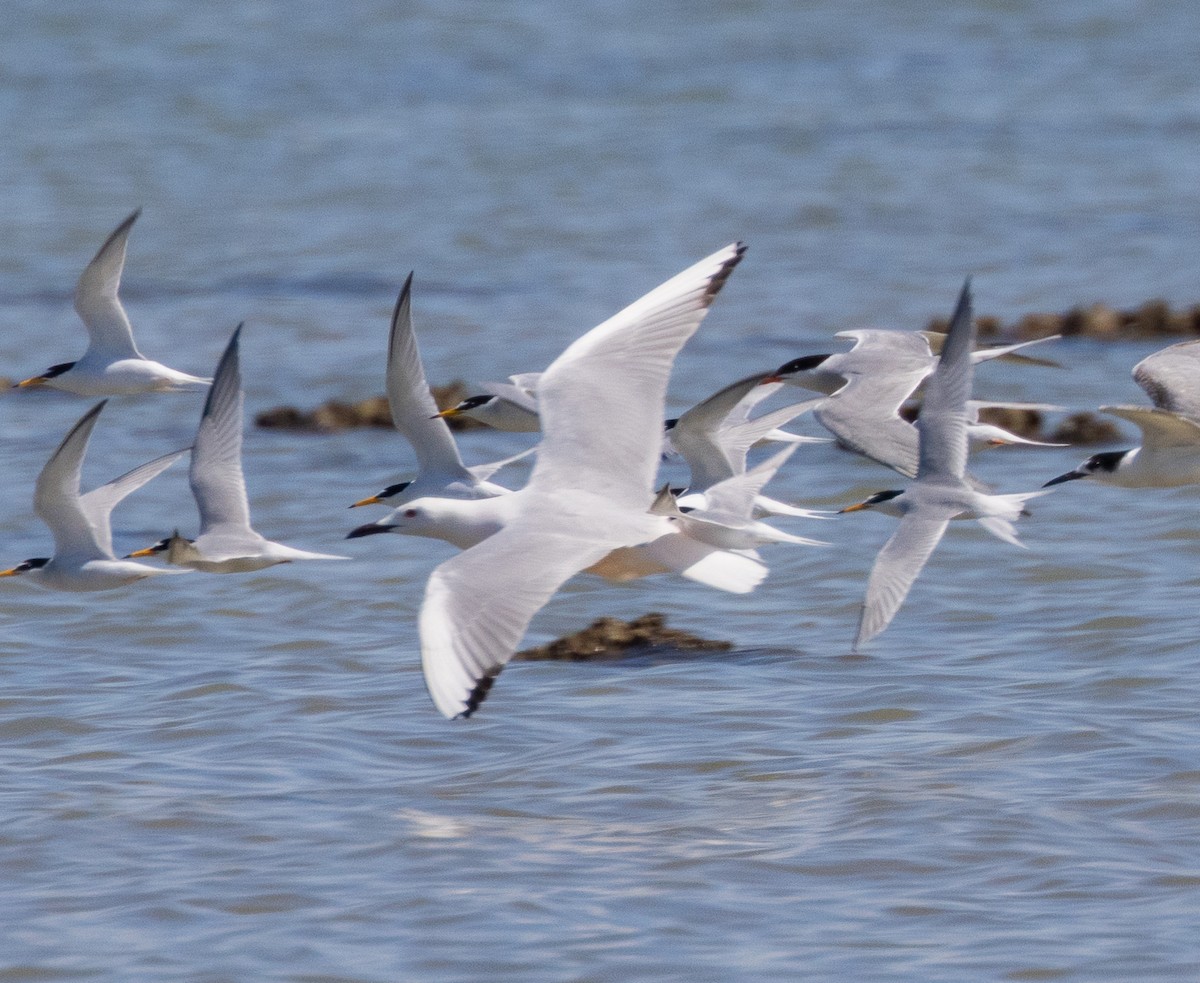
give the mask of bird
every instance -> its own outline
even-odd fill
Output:
[[[40,586],[61,591],[84,592],[115,589],[146,578],[169,574],[183,574],[186,570],[165,570],[127,559],[116,559],[112,545],[111,512],[122,499],[148,482],[188,452],[186,448],[152,460],[103,485],[85,493],[80,492],[82,462],[95,424],[107,401],[98,402],[75,424],[39,473],[35,486],[34,511],[52,531],[55,544],[54,556],[28,559],[8,570],[0,571],[0,577],[25,576]]]
[[[509,376],[509,383],[491,382],[481,384],[482,393],[470,396],[451,407],[436,414],[443,419],[456,418],[470,419],[494,429],[509,432],[538,432],[541,428],[537,399],[537,383],[542,373],[531,372]]]
[[[757,501],[762,489],[796,450],[793,443],[751,469],[735,474],[715,483],[698,496],[702,504],[698,507],[687,507],[666,483],[659,492],[651,508],[653,514],[665,515],[677,523],[688,537],[721,549],[748,550],[774,543],[788,543],[823,547],[829,543],[786,533],[754,518]]]
[[[305,551],[268,540],[251,527],[247,495],[242,468],[242,417],[244,400],[239,367],[239,343],[243,324],[237,325],[218,364],[214,380],[207,397],[191,453],[189,481],[200,516],[200,532],[195,540],[186,539],[177,533],[130,555],[130,559],[166,552],[169,563],[209,573],[249,572],[298,560],[340,560],[348,557]]]
[[[408,441],[416,455],[418,472],[415,478],[388,486],[375,495],[356,501],[352,507],[384,503],[396,508],[408,501],[429,496],[480,498],[506,494],[511,490],[488,480],[495,472],[530,453],[532,449],[494,463],[469,467],[464,466],[453,436],[442,414],[438,412],[427,381],[412,321],[411,302],[413,275],[410,271],[402,287],[393,310],[389,335],[386,371],[386,394],[394,426]]]
[[[745,472],[747,452],[760,440],[771,439],[777,428],[817,405],[821,400],[812,400],[778,409],[753,420],[748,417],[749,409],[759,401],[758,394],[770,395],[770,387],[761,385],[766,374],[758,373],[732,383],[690,408],[678,417],[666,420],[667,442],[687,462],[691,476],[684,506],[704,507],[702,495],[719,482]],[[755,500],[755,511],[760,515],[783,515],[815,518],[820,514],[781,502],[758,493]],[[794,447],[799,443],[822,442],[826,439],[781,433],[781,438]]]
[[[1188,341],[1172,345],[1148,356],[1133,367],[1132,377],[1151,399],[1153,406],[1102,406],[1101,411],[1133,423],[1142,431],[1142,445],[1131,449],[1103,452],[1090,456],[1077,468],[1051,479],[1043,487],[1050,487],[1074,480],[1087,479],[1118,486],[1167,488],[1200,483],[1200,341]]]
[[[129,233],[140,212],[139,208],[122,222],[104,243],[80,276],[75,290],[74,307],[90,335],[88,347],[78,361],[55,364],[41,374],[18,382],[16,388],[43,386],[85,396],[133,395],[150,392],[178,392],[203,391],[212,380],[181,372],[144,357],[136,346],[129,321],[118,295]]]
[[[528,484],[510,495],[478,500],[442,500],[468,525],[477,514],[497,524],[491,534],[439,565],[430,575],[418,619],[424,678],[435,707],[446,717],[470,716],[484,700],[499,672],[513,655],[530,621],[567,579],[624,548],[668,537],[688,545],[698,563],[739,565],[755,562],[748,557],[719,551],[674,532],[671,520],[650,514],[654,476],[661,450],[666,384],[676,354],[699,325],[746,248],[736,242],[701,260],[571,343],[541,376],[537,389],[543,436]]]
[[[835,337],[852,339],[855,345],[845,353],[806,356],[791,360],[766,377],[764,382],[782,382],[827,395],[813,411],[813,416],[845,446],[908,477],[916,476],[919,456],[917,432],[913,425],[900,416],[900,408],[939,363],[925,332],[856,329],[837,333]],[[972,364],[1009,355],[1025,347],[1053,339],[1049,338],[969,352]]]
[[[902,516],[898,528],[879,553],[870,574],[853,648],[855,652],[887,627],[903,603],[911,587],[943,535],[950,520],[960,516],[973,518],[996,537],[1021,547],[1013,524],[1024,511],[1025,502],[1046,491],[999,495],[979,493],[966,479],[968,402],[972,388],[974,331],[970,282],[968,278],[960,292],[940,359],[928,381],[922,411],[916,425],[919,438],[919,457],[916,480],[907,490],[886,490],[841,511],[846,513],[880,506],[898,511]]]

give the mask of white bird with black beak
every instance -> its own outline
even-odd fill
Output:
[[[235,330],[219,363],[211,390],[206,401],[192,451],[188,478],[200,517],[200,532],[193,542],[176,533],[146,549],[130,554],[134,558],[166,552],[169,563],[211,573],[249,572],[299,560],[340,560],[349,558],[301,550],[266,539],[251,527],[247,494],[242,467],[242,419],[244,398],[239,367],[240,324]]]
[[[1152,354],[1136,364],[1132,372],[1133,378],[1152,400],[1153,407],[1123,406],[1104,406],[1101,411],[1133,423],[1142,431],[1142,444],[1135,448],[1092,455],[1077,468],[1050,480],[1044,487],[1049,487],[1073,480],[1084,479],[1125,487],[1150,487],[1165,488],[1200,483],[1200,341],[1189,341],[1173,345]]]
[[[963,286],[938,364],[929,380],[917,428],[919,436],[919,456],[916,481],[906,490],[887,490],[842,511],[851,512],[882,505],[901,514],[900,526],[878,554],[869,578],[854,647],[854,651],[887,628],[953,518],[972,517],[996,537],[1021,547],[1013,523],[1023,513],[1025,501],[1047,492],[995,495],[980,493],[965,479],[968,448],[968,402],[972,388],[974,331],[969,280]]]
[[[88,332],[89,344],[84,354],[76,361],[53,365],[43,373],[17,383],[17,387],[44,386],[86,396],[130,395],[151,392],[183,392],[203,390],[212,380],[178,371],[144,357],[135,344],[130,323],[118,295],[130,230],[141,212],[139,208],[117,227],[82,273],[76,287],[74,305]]]
[[[428,496],[459,498],[486,498],[506,494],[511,490],[488,480],[499,469],[525,456],[529,451],[497,462],[469,467],[463,463],[454,437],[444,419],[450,413],[438,413],[426,376],[412,320],[411,301],[413,273],[406,278],[394,308],[389,335],[386,374],[386,395],[394,426],[409,442],[417,459],[417,474],[413,479],[388,486],[377,494],[354,503],[353,507],[383,503],[395,508],[409,501]]]
[[[187,448],[155,459],[87,493],[80,493],[82,463],[92,431],[107,401],[102,401],[86,413],[74,426],[40,472],[35,486],[34,511],[51,530],[55,543],[54,556],[29,559],[8,570],[0,571],[0,577],[27,576],[32,582],[55,590],[81,592],[115,589],[148,577],[189,572],[181,570],[166,570],[115,557],[112,545],[111,512],[120,501],[162,472],[187,452]]]

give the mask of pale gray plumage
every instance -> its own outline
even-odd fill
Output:
[[[1025,501],[1044,492],[1003,495],[981,494],[970,485],[966,475],[969,417],[968,403],[972,387],[974,330],[969,279],[962,288],[936,369],[929,379],[917,427],[919,437],[917,480],[903,493],[885,493],[880,496],[903,514],[898,529],[881,550],[870,573],[854,647],[855,651],[889,625],[952,519],[963,514],[977,519],[991,534],[1019,546],[1012,523],[1021,514]],[[869,507],[874,501],[870,500],[845,511]]]

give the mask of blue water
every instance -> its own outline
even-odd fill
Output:
[[[245,452],[253,512],[262,533],[304,548],[353,554],[356,562],[157,582],[92,597],[50,594],[11,578],[0,591],[0,980],[304,981],[974,981],[1195,979],[1200,886],[1195,491],[1133,492],[1073,484],[1036,503],[1018,552],[965,522],[952,528],[891,628],[857,658],[848,655],[867,572],[893,521],[871,513],[791,530],[832,540],[833,550],[771,550],[771,578],[747,598],[660,578],[618,588],[577,578],[533,622],[530,645],[598,618],[665,611],[671,624],[735,643],[732,654],[608,663],[512,665],[475,719],[447,723],[430,706],[419,675],[415,621],[426,577],[450,547],[395,537],[340,540],[360,516],[345,505],[406,474],[412,458],[394,432],[303,435],[248,429]],[[807,353],[838,349],[833,332],[863,326],[914,328],[948,312],[964,274],[974,274],[978,310],[1005,318],[1092,302],[1194,304],[1200,221],[1200,99],[1194,6],[1183,2],[775,3],[229,3],[19,4],[0,33],[0,185],[5,203],[0,261],[0,375],[18,379],[81,353],[84,336],[69,303],[76,276],[111,228],[140,204],[122,291],[145,353],[205,375],[241,319],[248,411],[381,392],[387,319],[404,274],[415,269],[414,312],[430,379],[479,381],[543,367],[574,337],[691,262],[736,238],[751,249],[677,366],[670,401],[679,410],[733,379]],[[5,565],[48,552],[49,536],[30,508],[36,472],[88,401],[24,390],[0,401],[0,551]],[[1158,344],[1067,341],[1046,349],[1065,369],[988,365],[976,377],[979,395],[1056,401],[1074,408],[1144,400],[1127,371]],[[113,399],[96,429],[85,472],[89,486],[192,439],[198,398]],[[801,448],[771,492],[826,508],[897,483],[892,474],[829,447]],[[132,550],[195,521],[183,470],[151,483],[115,513],[117,546]],[[976,469],[1007,491],[1027,490],[1076,464],[1085,450],[989,452]],[[471,432],[460,441],[471,462],[521,449],[522,437]]]

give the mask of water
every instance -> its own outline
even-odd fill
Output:
[[[868,570],[893,521],[870,513],[801,532],[831,538],[834,550],[772,550],[772,578],[750,598],[662,579],[617,588],[577,579],[534,620],[531,645],[598,618],[663,610],[672,624],[736,643],[731,655],[510,667],[477,718],[449,724],[431,710],[417,669],[415,618],[427,572],[451,552],[436,542],[338,539],[359,517],[344,506],[404,474],[408,451],[391,432],[307,436],[249,430],[245,464],[257,526],[268,536],[357,559],[236,577],[189,577],[91,597],[50,594],[11,579],[0,593],[5,645],[0,658],[0,980],[414,981],[1194,979],[1200,886],[1195,494],[1069,486],[1037,503],[1018,552],[965,523],[952,528],[891,628],[858,659],[847,655]],[[206,373],[241,319],[249,411],[380,392],[388,313],[404,274],[416,269],[414,311],[431,379],[488,379],[544,366],[577,334],[722,243],[744,237],[751,251],[678,364],[670,399],[677,410],[742,374],[829,347],[832,332],[858,326],[916,327],[949,310],[964,273],[974,272],[979,310],[1005,317],[1085,303],[1195,302],[1200,106],[1190,3],[780,3],[272,4],[163,5],[134,0],[100,14],[93,4],[27,3],[9,11],[0,47],[0,171],[6,203],[0,265],[0,372],[19,379],[82,351],[69,293],[80,268],[114,225],[140,204],[123,291],[144,351],[187,370]],[[46,553],[50,539],[29,506],[37,470],[87,401],[23,391],[0,404],[0,546],[6,563]],[[986,366],[978,392],[1081,406],[1143,400],[1127,370],[1155,344],[1074,342],[1053,349],[1068,371]],[[90,485],[191,440],[198,399],[113,400],[98,425],[85,472]],[[817,506],[895,485],[886,471],[826,447],[802,449],[772,491]],[[150,484],[116,512],[117,545],[131,550],[195,520],[182,471]],[[1008,491],[1034,487],[1083,458],[1071,451],[991,453],[977,469]],[[461,442],[471,461],[519,450],[521,438],[469,433]]]

